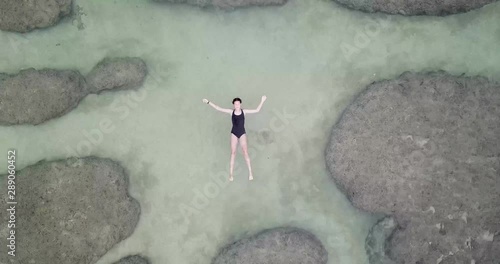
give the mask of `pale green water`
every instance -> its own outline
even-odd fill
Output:
[[[135,1],[76,1],[83,9],[84,30],[78,30],[77,23],[66,22],[47,30],[40,30],[28,34],[0,33],[0,41],[7,44],[0,49],[0,72],[14,73],[25,67],[75,69],[85,74],[105,56],[140,56],[148,63],[150,75],[134,101],[127,105],[126,98],[136,93],[127,91],[88,96],[69,114],[38,126],[0,127],[0,152],[12,147],[18,150],[18,169],[41,160],[64,158],[88,140],[82,132],[99,128],[99,121],[109,118],[115,130],[104,134],[102,142],[80,152],[81,156],[94,155],[121,161],[131,173],[130,193],[142,206],[141,219],[133,235],[115,246],[97,264],[111,263],[129,254],[141,253],[149,257],[153,263],[208,263],[222,246],[249,233],[276,226],[291,225],[308,229],[317,235],[329,252],[329,263],[367,263],[363,240],[375,218],[355,211],[335,186],[326,170],[323,155],[331,128],[348,102],[368,84],[379,79],[392,78],[407,70],[445,70],[455,74],[482,75],[498,79],[500,71],[500,2],[469,13],[442,18],[371,15],[345,9],[329,1],[292,1],[281,7],[249,8],[226,13],[200,9],[189,5],[174,5]],[[211,175],[227,176],[229,165],[230,116],[216,111],[200,101],[205,98],[230,109],[232,97],[242,97],[244,108],[255,108],[263,94],[269,97],[260,113],[247,116],[246,125],[255,180],[249,183],[244,159],[238,151],[235,181],[218,189],[195,214],[183,217],[181,209],[190,206],[197,190],[214,187]],[[384,21],[382,31],[372,33],[363,46],[355,38],[358,30],[363,31],[377,20]],[[347,59],[342,47],[360,45],[358,52]],[[278,118],[283,111],[290,115],[285,123]],[[261,134],[270,135],[268,140],[258,140]],[[0,170],[5,171],[7,162],[0,162]]]

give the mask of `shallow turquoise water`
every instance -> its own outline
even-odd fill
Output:
[[[28,67],[40,68],[76,69],[85,74],[105,56],[140,56],[148,65],[150,74],[141,90],[104,93],[86,97],[74,111],[38,126],[0,127],[0,152],[12,147],[18,150],[18,169],[44,159],[64,158],[69,155],[109,157],[123,163],[130,172],[130,193],[141,203],[142,215],[134,234],[114,247],[97,264],[111,263],[129,254],[141,253],[149,257],[153,263],[207,263],[227,243],[265,228],[287,225],[302,227],[315,233],[329,251],[329,263],[367,263],[363,240],[375,218],[355,210],[334,185],[326,169],[323,156],[331,127],[350,100],[370,82],[395,77],[405,71],[445,70],[453,74],[482,75],[498,80],[500,69],[500,15],[500,3],[467,13],[440,18],[375,15],[349,10],[329,1],[292,1],[281,7],[247,8],[229,12],[202,9],[187,5],[160,4],[144,1],[75,1],[83,10],[80,31],[77,21],[67,21],[47,30],[39,30],[28,34],[0,33],[0,41],[7,44],[0,51],[0,72],[14,73]],[[245,161],[238,151],[235,182],[215,184],[228,175],[230,117],[203,104],[200,99],[206,98],[223,107],[230,108],[232,97],[242,97],[244,108],[256,108],[263,94],[268,97],[260,113],[247,116],[246,125],[255,180],[248,182]],[[93,144],[86,135],[97,131],[101,120],[111,120],[114,131],[102,133],[102,139]],[[0,170],[6,170],[6,163],[0,163]]]

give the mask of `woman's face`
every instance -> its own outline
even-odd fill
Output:
[[[239,101],[235,101],[234,104],[233,103],[235,109],[240,109],[241,105]]]

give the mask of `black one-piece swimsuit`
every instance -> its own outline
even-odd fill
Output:
[[[238,138],[239,138],[244,134],[246,133],[244,126],[245,119],[243,111],[243,109],[241,109],[241,114],[239,115],[235,115],[235,110],[233,110],[232,117],[232,124],[233,124],[231,132],[232,133]]]

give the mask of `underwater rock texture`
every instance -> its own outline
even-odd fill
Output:
[[[439,260],[443,263],[492,263],[499,253],[500,215],[500,126],[500,85],[482,77],[456,77],[443,72],[421,73],[407,73],[396,79],[372,83],[344,112],[332,131],[326,151],[327,166],[336,183],[356,207],[367,211],[393,215],[399,226],[389,241],[389,257],[398,263],[435,263]]]
[[[116,264],[150,264],[150,261],[146,258],[142,256],[138,255],[134,255],[132,256],[128,256],[119,260],[120,261],[113,263]]]
[[[16,179],[16,196],[18,200],[16,207],[16,256],[8,258],[14,263],[24,264],[29,263],[47,264],[51,263],[70,264],[84,264],[97,262],[112,246],[131,235],[140,217],[140,204],[128,194],[128,176],[123,167],[109,159],[88,157],[72,160],[42,161],[18,171]],[[0,210],[0,218],[3,223],[7,223],[7,210]],[[1,237],[7,237],[7,224],[0,226]],[[0,259],[8,260],[7,250],[2,250]],[[7,185],[7,178],[5,174],[1,178],[3,187]],[[6,198],[6,188],[2,188],[1,195]]]
[[[0,0],[0,30],[24,33],[31,31],[38,28],[44,28],[52,26],[61,20],[61,18],[70,14],[71,12],[72,0]]]
[[[320,241],[311,233],[302,229],[290,227],[281,227],[263,231],[253,236],[239,240],[223,248],[213,260],[211,264],[265,264],[269,263],[278,264],[302,264],[306,263],[313,264],[323,264],[327,263],[328,257],[328,253]]]
[[[48,69],[36,70],[32,68],[20,71],[17,75],[0,74],[0,125],[39,124],[51,119],[59,117],[67,113],[77,106],[84,97],[90,93],[98,93],[104,90],[114,89],[118,90],[129,89],[135,89],[143,84],[147,71],[145,63],[140,58],[116,58],[112,59],[106,59],[95,67],[89,75],[89,82],[77,71]]]
[[[230,10],[238,7],[261,6],[266,6],[273,5],[277,6],[286,4],[287,0],[154,0],[152,1],[159,2],[184,3],[195,5],[203,7],[212,6],[217,8]]]
[[[4,75],[0,76],[0,125],[12,125],[29,123],[32,124],[39,124],[49,119],[62,116],[78,105],[78,102],[88,94],[84,78],[81,74],[75,71],[67,70],[56,70],[50,69],[36,70],[32,68],[20,71],[17,75]]]
[[[446,0],[442,1],[428,0],[417,0],[413,1],[403,0],[334,0],[337,2],[350,8],[367,12],[381,12],[390,14],[413,15],[422,15],[443,16],[452,14],[468,12],[468,11],[479,8],[487,4],[497,1],[498,0]]]
[[[139,58],[106,58],[97,64],[91,72],[87,75],[86,79],[89,86],[89,90],[94,93],[104,90],[115,89],[113,90],[135,89],[141,86],[147,74],[147,68],[145,62]]]

